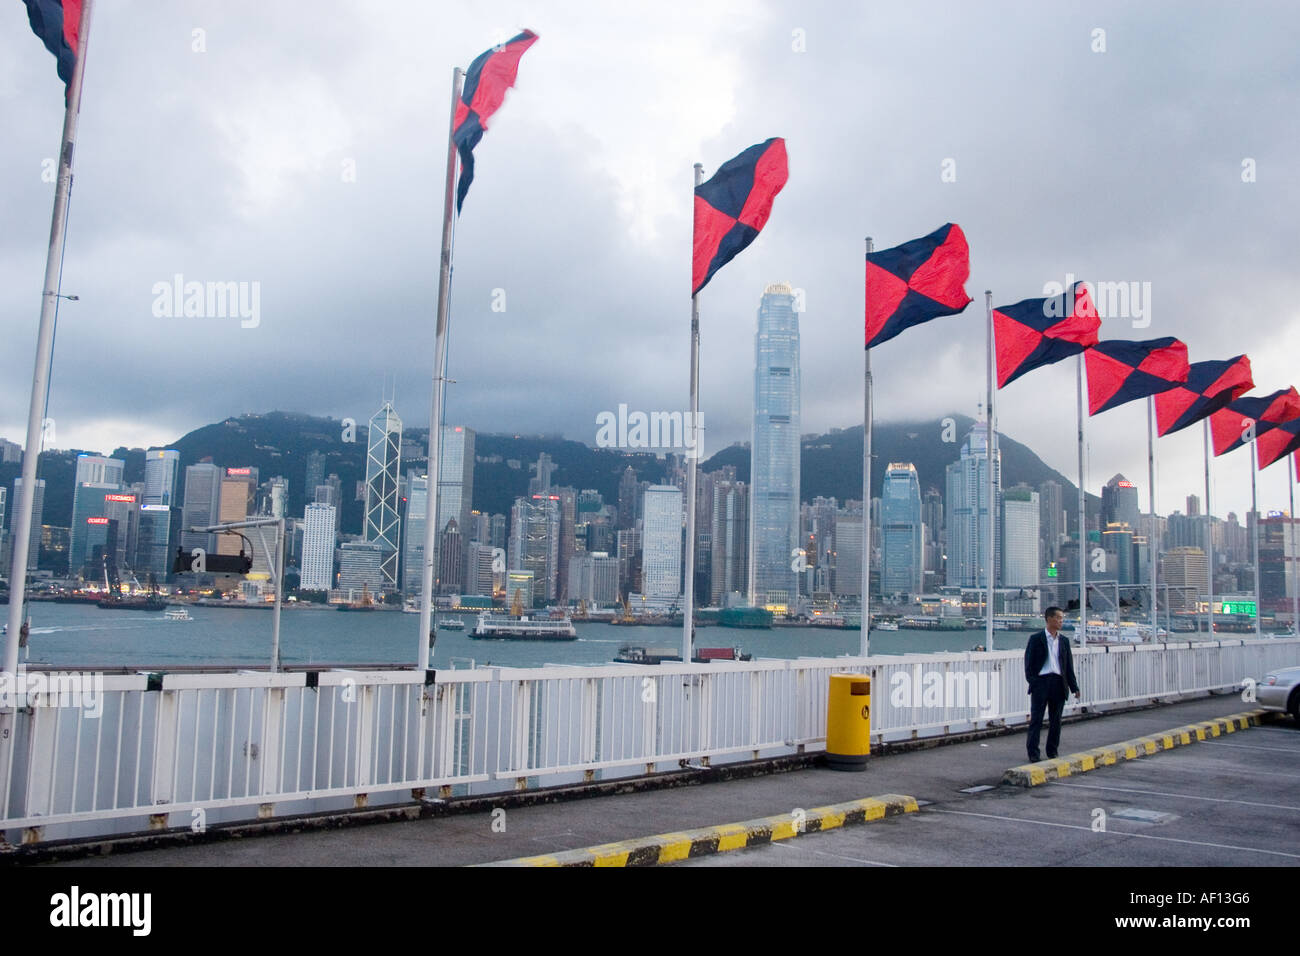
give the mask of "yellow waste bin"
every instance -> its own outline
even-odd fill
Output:
[[[828,765],[833,769],[858,771],[865,770],[870,746],[870,678],[867,674],[837,673],[830,675],[827,721],[826,756]]]

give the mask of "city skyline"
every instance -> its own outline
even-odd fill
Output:
[[[482,147],[480,175],[457,232],[463,248],[451,311],[460,335],[483,336],[490,349],[452,345],[447,416],[483,430],[591,434],[596,413],[619,407],[683,410],[687,402],[685,321],[692,162],[711,171],[740,148],[779,132],[789,142],[791,179],[764,235],[702,294],[702,404],[710,447],[722,447],[748,432],[747,369],[708,345],[745,337],[752,297],[770,280],[797,275],[807,301],[804,356],[815,363],[803,409],[808,431],[852,426],[860,416],[861,237],[886,247],[949,221],[961,222],[972,243],[972,290],[993,289],[996,303],[1032,296],[1070,276],[1151,287],[1140,316],[1105,318],[1104,338],[1179,334],[1196,360],[1249,353],[1262,393],[1286,384],[1300,332],[1287,240],[1299,186],[1290,163],[1299,134],[1267,105],[1297,98],[1286,28],[1299,14],[1280,4],[1257,17],[1210,9],[1188,18],[1172,3],[1075,9],[939,5],[951,28],[936,38],[925,11],[830,12],[777,3],[716,7],[688,18],[646,5],[611,11],[585,7],[532,11],[526,25],[508,4],[436,13],[415,8],[402,27],[337,3],[328,27],[281,12],[189,2],[155,12],[104,9],[88,67],[64,285],[80,301],[62,303],[50,409],[62,445],[96,446],[109,433],[128,446],[164,445],[193,422],[244,409],[294,407],[363,420],[372,403],[367,378],[389,373],[403,404],[427,409],[431,378],[433,237],[446,73],[523,24],[542,36]],[[0,251],[0,316],[13,347],[0,356],[0,435],[22,432],[51,191],[41,163],[54,154],[62,100],[49,81],[49,64],[17,7],[0,12],[4,104],[13,146],[0,159],[13,210]],[[972,357],[983,349],[977,308],[891,342],[876,370],[879,420],[938,419],[949,408],[974,413],[984,385]],[[1001,396],[999,426],[1026,439],[1063,475],[1075,472],[1070,363],[1015,383]],[[153,285],[183,280],[261,283],[261,323],[153,316]],[[1144,471],[1143,410],[1135,404],[1088,423],[1092,478]],[[937,124],[896,98],[857,94],[913,72],[905,54],[923,40],[936,62],[913,90],[946,117]],[[1182,500],[1176,477],[1200,464],[1199,436],[1193,430],[1159,440],[1159,500]],[[1245,512],[1247,464],[1232,460],[1221,468],[1215,513]],[[1064,157],[1042,128],[1082,114],[1096,148]],[[570,103],[582,95],[601,119],[575,138]],[[614,78],[595,92],[571,65],[579,55]],[[146,53],[168,83],[142,89],[133,68]],[[367,340],[411,344],[365,369]],[[299,44],[292,56],[266,45],[265,36],[292,25]],[[1286,494],[1280,466],[1260,473],[1264,501]],[[189,368],[168,359],[177,340],[212,364]],[[839,91],[833,111],[806,110],[810,90]],[[551,222],[570,223],[568,244],[546,242]],[[372,275],[383,275],[384,308],[373,308]],[[547,370],[563,364],[570,387],[554,388]],[[568,361],[574,342],[601,361]],[[633,24],[637,42],[609,43]],[[1015,163],[1006,162],[1005,142],[1020,142]],[[976,49],[1016,53],[972,59]],[[1241,312],[1270,320],[1223,321]],[[116,379],[105,389],[106,355]]]

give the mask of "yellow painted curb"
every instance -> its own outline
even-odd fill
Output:
[[[1269,711],[1255,710],[1197,723],[1083,752],[1010,768],[1004,773],[1003,783],[1027,787],[1039,786],[1050,780],[1085,772],[1123,760],[1131,760],[1236,731],[1260,724],[1263,720],[1272,719]]]
[[[868,822],[919,810],[916,798],[907,795],[886,794],[807,810],[799,808],[791,812],[738,823],[710,826],[544,855],[507,860],[482,865],[543,867],[568,866],[643,866],[664,864],[698,856],[727,852],[854,824]]]

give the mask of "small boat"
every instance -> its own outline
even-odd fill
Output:
[[[706,663],[714,661],[752,661],[752,655],[742,652],[739,647],[708,648],[697,648],[696,656],[691,659],[696,663]]]
[[[899,625],[896,621],[890,620],[883,620],[876,623],[872,629],[878,631],[886,631],[893,632],[899,630]]]
[[[447,630],[463,630],[467,627],[465,621],[459,617],[451,617],[438,620],[437,625],[439,628]]]
[[[164,618],[171,621],[192,621],[193,619],[188,609],[173,607],[167,609],[164,613]]]
[[[664,661],[681,661],[680,650],[669,647],[647,647],[625,644],[620,647],[618,654],[613,660],[618,663],[641,664],[658,664]]]

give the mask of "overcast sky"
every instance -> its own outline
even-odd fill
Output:
[[[281,409],[365,420],[378,406],[386,382],[407,425],[427,425],[451,68],[528,26],[541,36],[522,61],[518,82],[476,151],[477,174],[456,233],[447,419],[485,431],[556,432],[594,444],[597,414],[622,404],[645,411],[687,408],[692,163],[710,175],[730,156],[773,135],[786,137],[791,176],[760,239],[716,276],[701,296],[701,401],[709,452],[750,436],[755,314],[765,283],[787,279],[806,296],[801,318],[804,433],[862,423],[863,236],[893,246],[955,220],[971,242],[973,303],[964,314],[916,328],[873,352],[878,419],[939,422],[947,411],[977,415],[984,392],[984,289],[1001,305],[1044,294],[1044,283],[1077,277],[1151,284],[1145,318],[1107,316],[1103,338],[1182,337],[1194,362],[1250,354],[1260,395],[1300,381],[1293,357],[1300,353],[1300,119],[1300,11],[1291,3],[688,3],[136,2],[101,0],[91,32],[62,291],[81,297],[62,306],[50,406],[58,448],[161,444],[227,415]],[[0,436],[23,440],[53,191],[41,164],[58,152],[63,89],[19,2],[0,4],[0,182]],[[1074,359],[1027,375],[999,394],[999,426],[1071,478],[1076,476]],[[1122,471],[1147,493],[1145,401],[1089,420],[1089,490]],[[260,319],[155,317],[155,283],[185,280],[259,283]],[[1200,426],[1157,442],[1159,511],[1169,512],[1203,489]],[[1249,451],[1215,461],[1214,512],[1249,508]],[[1287,508],[1285,463],[1261,472],[1261,509]]]

